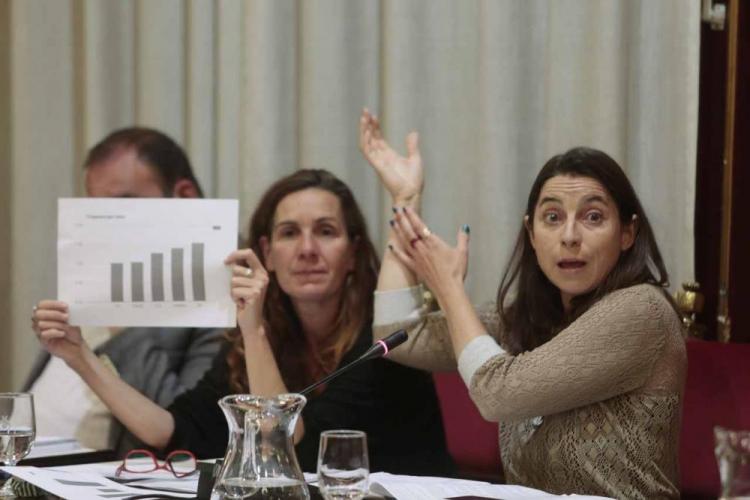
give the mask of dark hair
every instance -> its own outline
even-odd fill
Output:
[[[664,288],[668,286],[668,276],[652,228],[634,189],[620,166],[604,152],[592,148],[578,147],[551,158],[543,167],[534,181],[528,198],[526,212],[529,225],[533,224],[537,202],[545,182],[555,176],[587,177],[598,181],[608,192],[616,204],[622,226],[632,223],[634,214],[636,222],[634,243],[629,249],[621,253],[617,262],[606,278],[593,291],[572,299],[570,311],[564,311],[559,289],[545,275],[539,265],[526,228],[522,225],[509,263],[502,277],[497,298],[497,308],[503,323],[508,348],[515,354],[533,349],[545,343],[583,313],[593,304],[612,291],[642,283],[650,283]],[[507,303],[508,293],[516,283],[516,295],[511,304]]]
[[[186,179],[194,184],[199,196],[203,196],[202,190],[194,174],[188,158],[183,149],[167,135],[157,130],[143,127],[128,127],[114,131],[94,146],[88,153],[84,163],[84,168],[89,168],[110,159],[113,155],[124,150],[133,149],[136,153],[139,159],[150,166],[158,176],[162,190],[166,194],[171,193],[175,185],[179,180]]]
[[[288,195],[305,189],[314,188],[330,192],[339,199],[346,229],[350,241],[356,245],[354,270],[348,276],[335,324],[331,334],[317,345],[305,337],[289,296],[281,289],[274,273],[271,273],[263,311],[266,327],[271,333],[269,337],[283,380],[290,391],[299,390],[334,370],[343,355],[355,342],[360,331],[372,318],[372,297],[376,285],[379,262],[374,246],[369,238],[365,219],[353,195],[345,183],[326,170],[316,169],[303,169],[279,180],[266,191],[251,217],[249,231],[249,245],[264,265],[266,265],[260,242],[264,236],[270,241],[277,205]],[[233,345],[227,356],[231,388],[242,393],[248,389],[241,332],[236,328],[228,333]]]

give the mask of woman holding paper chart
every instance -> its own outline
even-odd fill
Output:
[[[269,395],[298,391],[358,357],[371,346],[372,295],[377,279],[378,258],[366,230],[365,220],[348,186],[325,170],[300,170],[274,184],[263,196],[250,221],[249,248],[233,252],[225,261],[233,270],[231,294],[238,307],[238,327],[227,334],[227,341],[206,376],[165,410],[147,400],[105,368],[67,324],[64,308],[50,306],[40,311],[41,343],[75,370],[135,435],[157,450],[188,449],[200,457],[223,457],[228,438],[227,423],[216,402],[223,396],[234,393]],[[447,475],[451,472],[435,390],[429,374],[380,359],[363,364],[326,384],[309,397],[295,432],[297,454],[304,471],[315,470],[319,432],[340,427],[367,431],[372,469],[403,473]]]
[[[457,247],[451,247],[429,230],[418,214],[424,176],[415,134],[407,139],[408,157],[400,157],[382,138],[377,119],[365,111],[360,122],[360,146],[394,200],[390,252],[384,256],[375,299],[375,335],[380,338],[398,326],[412,330],[407,346],[392,353],[393,360],[426,370],[459,370],[478,409],[487,420],[499,422],[502,460],[507,481],[560,494],[581,493],[621,498],[679,498],[678,443],[686,366],[686,355],[680,320],[666,291],[667,275],[647,217],[632,187],[619,165],[603,152],[579,147],[548,160],[533,184],[511,262],[502,277],[497,302],[476,310],[462,287],[468,260],[469,226],[459,230]],[[428,285],[442,311],[425,314],[418,282]]]

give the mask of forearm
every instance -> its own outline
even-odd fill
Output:
[[[250,389],[250,393],[260,396],[274,396],[288,392],[280,373],[268,339],[265,334],[258,334],[256,335],[243,335],[247,373]]]
[[[487,334],[486,328],[482,323],[479,318],[474,307],[462,286],[458,287],[454,287],[438,295],[437,298],[445,317],[450,334],[451,342],[456,359],[458,359],[468,343],[480,336]]]
[[[274,354],[267,336],[263,333],[256,334],[243,334],[246,367],[250,393],[259,396],[271,397],[289,392],[280,373]],[[304,435],[304,422],[299,417],[294,436],[294,443],[299,442]]]
[[[406,288],[416,285],[418,281],[414,273],[408,269],[388,247],[397,245],[397,239],[392,229],[389,234],[386,250],[384,252],[379,274],[377,286],[377,290],[381,291],[388,290]],[[421,209],[421,199],[419,194],[407,199],[392,199],[393,208],[400,209],[406,207],[418,214]]]
[[[539,347],[514,356],[492,351],[485,346],[479,353],[473,348],[482,341],[474,342],[467,347],[465,356],[459,362],[476,367],[472,374],[470,369],[463,371],[471,396],[485,419],[492,421],[514,421],[540,415],[549,415],[563,412],[644,388],[663,359],[667,335],[673,334],[679,337],[680,323],[670,304],[657,289],[648,285],[640,285],[613,292],[596,303],[569,326]],[[649,394],[669,395],[679,392],[679,385],[669,388],[664,379],[660,379],[659,388],[649,387]],[[666,316],[674,326],[674,331],[664,325]],[[660,365],[666,371],[676,369]]]
[[[405,344],[389,353],[389,359],[411,367],[429,371],[446,371],[455,370],[456,365],[446,321],[441,312],[426,314],[422,286],[417,286],[398,290],[380,291],[375,292],[375,309],[373,327],[373,340],[381,340],[399,329],[405,329],[409,336]]]
[[[114,373],[89,349],[85,349],[80,357],[68,362],[69,366],[73,369],[105,404],[116,418],[131,432],[147,445],[160,449],[166,446],[174,431],[174,421],[172,415],[129,385]]]

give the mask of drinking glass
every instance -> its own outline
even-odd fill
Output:
[[[317,467],[318,473],[318,484],[321,493],[326,500],[361,500],[368,492],[369,464],[366,434],[362,431],[348,430],[332,430],[321,432]]]
[[[13,466],[30,451],[35,435],[35,419],[33,399],[33,395],[29,393],[0,393],[0,465]],[[0,491],[0,498],[15,498],[8,479]]]
[[[721,484],[721,499],[742,498],[750,498],[750,431],[744,430],[729,430],[716,425],[714,429],[715,443],[715,453],[720,474]]]

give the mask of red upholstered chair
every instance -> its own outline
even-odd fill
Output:
[[[680,459],[683,498],[716,498],[720,489],[718,470],[714,455],[713,426],[718,425],[735,429],[750,429],[750,344],[725,344],[690,339],[687,343],[688,369],[682,420]],[[499,455],[497,425],[486,421],[480,416],[458,374],[453,372],[434,374],[443,417],[448,449],[457,465],[459,476],[497,481],[502,481],[502,466]]]
[[[482,418],[468,394],[468,390],[457,372],[448,372],[433,374],[442,413],[448,449],[456,465],[458,476],[494,482],[502,482],[503,477],[499,451],[498,425],[487,421]]]
[[[688,369],[682,423],[680,459],[683,498],[716,498],[720,492],[719,476],[714,453],[713,426],[718,425],[733,429],[750,429],[750,344],[725,344],[690,339],[687,343]]]

